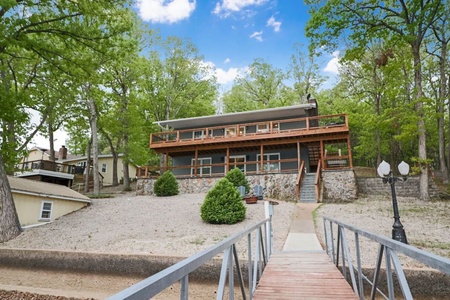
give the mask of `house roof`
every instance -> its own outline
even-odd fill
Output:
[[[8,176],[8,180],[10,184],[12,191],[16,193],[28,194],[43,197],[61,199],[73,201],[86,202],[91,202],[89,198],[65,186],[55,184],[32,180]]]
[[[218,126],[230,124],[245,123],[257,122],[263,120],[271,120],[293,118],[299,117],[305,114],[307,110],[317,107],[315,103],[309,103],[307,104],[303,104],[292,106],[281,107],[258,110],[233,113],[218,115],[197,117],[163,121],[153,122],[161,126],[168,126],[176,130],[191,128],[214,126]]]

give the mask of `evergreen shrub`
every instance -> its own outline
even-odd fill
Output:
[[[241,221],[245,219],[246,209],[245,205],[243,204],[242,197],[237,188],[227,179],[223,178],[215,184],[215,186],[208,192],[204,201],[201,207],[201,217],[204,222],[215,224],[233,224]]]
[[[155,195],[160,196],[170,196],[177,195],[179,192],[178,183],[174,175],[170,171],[166,171],[158,178],[156,180],[154,184],[154,191]]]
[[[234,168],[227,173],[225,177],[227,179],[237,188],[240,186],[244,186],[245,188],[245,192],[247,195],[250,191],[250,186],[248,181],[246,178],[244,173],[238,168]]]

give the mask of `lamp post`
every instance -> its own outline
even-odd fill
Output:
[[[389,164],[383,160],[380,164],[377,170],[379,176],[382,178],[384,183],[389,183],[391,187],[392,200],[393,204],[394,218],[394,222],[392,232],[392,239],[408,244],[405,231],[402,224],[401,225],[400,219],[397,202],[395,187],[395,182],[399,180],[407,181],[406,180],[409,173],[409,165],[403,161],[398,165],[398,169],[403,178],[395,177],[393,173]]]

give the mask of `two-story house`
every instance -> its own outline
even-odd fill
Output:
[[[150,148],[163,156],[164,165],[160,171],[171,170],[179,180],[182,192],[206,192],[214,182],[208,178],[220,178],[233,168],[239,168],[246,174],[252,185],[263,185],[265,195],[282,199],[299,197],[302,183],[307,174],[320,178],[320,172],[324,170],[333,170],[352,169],[352,163],[348,119],[346,114],[319,116],[316,100],[311,99],[309,103],[300,105],[201,117],[162,121],[158,122],[159,127],[168,129],[162,132],[152,133],[150,139]],[[148,173],[141,171],[141,177],[148,178]],[[315,201],[319,196],[316,190]],[[143,193],[152,193],[149,189]],[[318,183],[314,182],[317,190]],[[147,187],[152,186],[145,182]]]

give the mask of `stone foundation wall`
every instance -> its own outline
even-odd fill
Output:
[[[346,202],[354,200],[357,198],[357,182],[355,174],[352,170],[341,170],[337,171],[322,171],[322,202]]]
[[[264,197],[281,200],[296,201],[296,184],[297,174],[266,174],[264,175],[250,175],[246,177],[250,184],[252,190],[257,185],[261,185],[263,188]],[[180,194],[203,193],[206,193],[223,177],[207,177],[203,178],[187,178],[177,179],[179,186]],[[140,178],[137,182],[137,195],[153,195],[154,178]]]
[[[371,178],[365,177],[357,178],[357,186],[359,195],[382,195],[391,196],[391,188],[389,183],[383,183],[382,179],[377,177]],[[408,177],[406,181],[398,181],[395,185],[396,195],[402,197],[420,197],[419,182],[419,176],[416,177]],[[429,194],[431,198],[438,197],[438,190],[433,180],[429,180]]]

